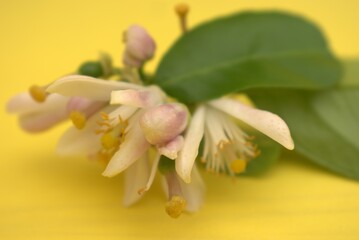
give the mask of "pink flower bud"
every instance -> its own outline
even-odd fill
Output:
[[[131,67],[139,67],[146,61],[152,58],[154,54],[156,46],[154,41],[144,28],[136,25],[132,25],[127,31],[125,37],[126,47],[123,59],[124,64]]]
[[[176,103],[171,103],[169,104],[163,104],[148,110],[140,119],[140,125],[147,141],[152,144],[157,145],[164,144],[172,140],[182,133],[186,127],[187,123],[188,114],[187,109],[184,105]]]

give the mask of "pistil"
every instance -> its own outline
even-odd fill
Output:
[[[186,208],[186,201],[183,197],[180,184],[175,171],[168,171],[165,175],[166,181],[167,181],[169,197],[169,201],[166,203],[165,210],[168,215],[173,218],[178,218]]]

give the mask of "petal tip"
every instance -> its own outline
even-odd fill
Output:
[[[291,138],[290,142],[289,142],[285,145],[283,146],[289,150],[294,150],[295,146],[293,141]]]
[[[116,175],[118,173],[111,171],[113,170],[109,170],[107,167],[104,172],[103,171],[102,176],[108,177],[112,177]]]
[[[176,170],[176,171],[178,175],[184,182],[188,184],[189,183],[191,183],[191,175],[189,174],[185,171],[181,171],[177,169]]]

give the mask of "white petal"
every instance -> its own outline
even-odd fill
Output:
[[[113,91],[111,94],[111,99],[110,104],[119,104],[131,106],[139,108],[143,108],[148,107],[153,105],[152,99],[150,97],[150,92],[146,91],[138,91],[130,89],[128,90],[121,90]]]
[[[25,92],[17,95],[11,98],[8,102],[6,108],[7,112],[12,113],[23,114],[39,112],[51,111],[57,109],[65,109],[66,105],[69,100],[69,98],[56,94],[50,94],[47,98],[45,102],[41,103],[37,102],[31,97],[29,93]]]
[[[104,101],[110,101],[111,92],[115,90],[132,89],[142,89],[142,86],[124,82],[113,81],[98,79],[86,76],[78,75],[70,75],[57,80],[48,87],[46,91],[52,93],[58,93],[62,95],[69,96],[76,96],[85,97],[93,100]]]
[[[162,155],[166,156],[168,158],[173,160],[177,158],[178,153],[182,148],[184,144],[184,138],[180,135],[174,139],[166,144],[166,145],[158,147],[158,152]]]
[[[49,129],[59,123],[67,119],[67,114],[64,108],[62,111],[40,112],[21,115],[19,118],[19,122],[21,127],[22,128],[26,131],[34,133],[44,131]]]
[[[191,171],[195,160],[198,154],[199,146],[204,133],[205,109],[203,106],[200,106],[195,112],[191,121],[188,129],[185,135],[184,145],[182,149],[179,153],[179,155],[176,161],[176,170],[179,176],[187,183],[191,182]]]
[[[104,176],[111,177],[121,172],[127,168],[142,156],[148,149],[150,145],[146,140],[138,123],[136,122],[125,137],[125,141],[121,145],[119,150],[114,155],[103,173]]]
[[[263,133],[279,143],[288,149],[292,150],[294,148],[294,144],[292,139],[290,133],[289,129],[287,125],[279,116],[267,111],[259,110],[246,105],[238,101],[229,99],[219,99],[210,102],[210,105],[242,121]]]
[[[157,154],[152,164],[150,176],[147,181],[146,185],[143,185],[141,190],[139,191],[140,195],[149,190],[154,180],[158,167],[158,166],[160,159],[160,154]],[[144,186],[146,187],[143,187]]]
[[[132,89],[122,90],[113,91],[111,94],[111,104],[119,104],[131,106],[141,108],[145,108],[154,106],[162,102],[164,96],[163,95],[162,91],[160,91],[156,88],[152,86],[153,87],[149,87],[145,90],[136,90]]]
[[[75,154],[82,155],[89,155],[96,154],[102,148],[100,139],[101,135],[95,134],[96,130],[100,128],[96,122],[102,120],[100,114],[96,114],[88,119],[84,128],[80,130],[74,127],[70,127],[61,137],[58,143],[57,148],[57,153],[64,155],[71,155]],[[100,110],[107,113],[112,111],[115,107],[109,106]]]
[[[142,198],[143,195],[139,194],[139,189],[143,188],[143,187],[147,182],[149,178],[149,172],[150,170],[148,161],[147,156],[143,156],[137,161],[129,167],[127,169],[125,172],[125,179],[124,196],[123,203],[125,206],[129,206],[133,204]]]
[[[194,166],[192,172],[192,182],[188,184],[180,180],[181,189],[184,197],[186,200],[186,210],[189,212],[195,212],[199,210],[202,205],[204,201],[205,189],[205,185],[196,166]]]

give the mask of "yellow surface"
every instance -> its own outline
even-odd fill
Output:
[[[231,179],[205,175],[208,190],[206,202],[201,211],[193,215],[185,215],[177,220],[170,219],[164,212],[164,197],[157,181],[151,190],[140,203],[129,209],[121,207],[121,199],[123,190],[121,177],[108,179],[101,176],[101,170],[97,165],[82,158],[65,158],[57,156],[54,152],[56,140],[66,126],[62,125],[55,130],[39,135],[29,135],[19,131],[14,117],[1,112],[1,120],[0,203],[0,239],[217,239],[359,239],[359,183],[337,176],[299,159],[288,156],[284,157],[274,169],[261,178],[242,178],[233,183]],[[105,50],[116,57],[119,64],[122,48],[121,39],[122,31],[132,23],[139,23],[148,28],[158,42],[157,58],[179,33],[177,21],[173,13],[173,6],[176,1],[163,0],[133,1],[108,0],[100,1],[77,1],[71,0],[51,1],[41,0],[26,1],[15,0],[0,2],[0,45],[1,87],[0,102],[3,106],[9,97],[33,84],[45,84],[61,75],[72,72],[83,60],[96,59],[98,50]],[[279,8],[304,14],[322,25],[336,53],[342,56],[359,56],[358,2],[354,0],[330,1],[258,1],[225,1],[191,1],[190,25],[212,17],[243,9]],[[158,58],[149,66],[154,68]]]

